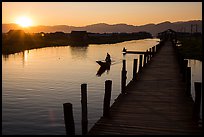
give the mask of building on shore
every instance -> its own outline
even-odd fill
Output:
[[[71,31],[70,38],[71,45],[76,46],[87,46],[88,44],[87,45],[88,41],[88,35],[87,31]]]
[[[88,37],[87,31],[72,31],[70,35],[71,40],[77,42],[83,42],[87,41]]]

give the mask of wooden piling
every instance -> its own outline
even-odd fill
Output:
[[[156,46],[152,47],[153,57],[155,54],[155,47]]]
[[[183,81],[186,81],[186,71],[188,64],[188,60],[184,60],[183,63]]]
[[[134,59],[133,68],[133,81],[136,81],[137,79],[137,60],[139,59]]]
[[[146,64],[146,62],[147,54],[144,54],[143,64],[143,68]]]
[[[152,47],[152,58],[154,55],[154,47]]]
[[[73,114],[72,104],[70,103],[65,103],[63,104],[64,114],[64,118],[66,133],[68,135],[75,135],[75,128]]]
[[[146,65],[148,62],[148,50],[146,50]]]
[[[181,60],[181,55],[178,51],[177,57],[178,55],[178,60],[180,71],[181,72],[182,71],[181,67],[181,63],[182,59]]]
[[[127,74],[126,67],[126,60],[123,60],[123,65],[122,72],[121,77],[122,75],[121,82],[121,93],[124,94],[125,93],[126,83],[127,76],[125,75]]]
[[[158,43],[155,47],[156,53],[158,50]]]
[[[150,48],[149,47],[149,52],[152,53],[152,49]],[[149,58],[150,56],[150,60],[151,60],[152,54],[150,54]]]
[[[111,93],[112,81],[110,80],[106,80],[105,83],[105,93],[104,97],[103,112],[103,117],[108,117],[106,118],[110,117],[110,105]]]
[[[82,122],[81,120],[82,124],[81,122],[82,126],[82,135],[83,135],[87,134],[88,130],[88,125],[87,110],[87,84],[81,84],[81,99],[82,113]]]
[[[159,48],[161,44],[157,44],[156,47],[156,54],[159,50]]]
[[[179,52],[179,61],[180,69],[180,73],[184,72],[183,71],[183,68],[184,64],[183,66],[184,62],[184,58]]]
[[[160,48],[161,44],[160,41],[156,46],[156,52],[158,52]]]
[[[191,67],[187,67],[186,70],[186,93],[188,97],[191,97]]]
[[[139,72],[141,72],[142,68],[142,64],[143,56],[141,54],[139,57]]]
[[[201,95],[202,89],[201,91],[202,83],[200,82],[194,82],[195,92],[195,99],[193,112],[193,116],[195,121],[198,122],[200,118],[200,111],[201,99]]]
[[[123,60],[123,65],[122,70],[126,70],[126,60]]]
[[[148,49],[147,52],[148,53],[147,56],[147,64],[149,61],[150,55]]]

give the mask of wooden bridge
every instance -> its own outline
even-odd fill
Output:
[[[138,64],[138,59],[134,59],[133,72],[133,79],[126,86],[126,61],[123,59],[123,64],[121,78],[121,94],[116,98],[114,103],[110,106],[112,80],[106,80],[105,85],[105,91],[103,109],[103,116],[96,122],[92,128],[88,131],[87,102],[87,84],[82,84],[81,87],[82,121],[82,135],[202,135],[202,121],[200,117],[201,93],[202,83],[196,82],[194,83],[195,87],[195,100],[194,102],[191,96],[191,68],[187,67],[188,61],[184,59],[178,51],[176,33],[171,30],[160,33],[159,38],[161,39],[160,43],[145,52],[131,51],[128,52],[124,47],[123,54],[140,54]],[[63,103],[64,111],[64,116],[66,132],[69,135],[74,135],[75,132],[72,105],[71,103]],[[139,68],[137,72],[137,67]]]
[[[183,81],[182,75],[174,47],[171,41],[166,41],[162,47],[137,75],[137,80],[132,81],[127,85],[123,94],[121,93],[115,101],[110,108],[108,117],[104,116],[100,118],[90,130],[87,134],[90,135],[202,135],[201,129],[193,119],[193,109],[194,103],[191,97],[187,96],[185,83]]]

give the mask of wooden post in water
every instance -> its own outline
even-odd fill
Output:
[[[146,65],[148,62],[148,50],[146,50]]]
[[[155,47],[156,46],[152,47],[153,57],[155,54]]]
[[[150,55],[150,61],[152,56],[152,51],[150,47],[149,49]]]
[[[152,47],[152,58],[154,55],[154,47]]]
[[[183,63],[183,81],[186,81],[186,71],[188,64],[188,60],[184,60]]]
[[[64,119],[66,131],[67,136],[68,135],[75,135],[75,128],[73,114],[72,104],[70,103],[65,103],[63,104],[64,114]]]
[[[104,97],[103,112],[103,117],[104,117],[108,118],[110,115],[110,105],[111,93],[112,81],[110,80],[106,80],[105,83],[105,93]]]
[[[140,55],[139,58],[139,72],[141,72],[142,68],[142,63],[143,55]]]
[[[147,51],[147,64],[149,61],[149,57],[150,55],[148,49]]]
[[[183,56],[179,53],[179,62],[180,68],[180,72],[183,73],[184,64],[184,60]]]
[[[179,62],[180,74],[182,71],[181,66],[182,58],[181,60],[181,55],[178,51],[178,64]]]
[[[157,53],[157,45],[155,45],[155,53]]]
[[[191,97],[191,67],[187,67],[186,70],[186,92],[188,97]]]
[[[122,74],[121,83],[121,93],[124,94],[125,93],[126,83],[126,78],[127,80],[126,73],[127,75],[126,66],[126,60],[123,60],[123,65],[122,72],[121,76]]]
[[[126,60],[123,60],[123,65],[122,70],[126,70]]]
[[[87,84],[81,84],[81,99],[82,113],[82,122],[81,120],[82,124],[81,122],[82,126],[82,135],[83,135],[87,134],[88,130],[88,125],[87,110]]]
[[[143,62],[143,66],[147,65],[146,64],[146,61],[147,55],[145,52]]]
[[[156,52],[160,51],[159,50],[159,48],[161,44],[159,42],[156,46]]]
[[[155,47],[156,53],[158,50],[158,43]]]
[[[134,59],[133,68],[133,81],[136,81],[137,79],[137,60],[139,59]]]
[[[201,99],[201,95],[202,89],[201,91],[202,85],[202,83],[200,82],[196,82],[194,83],[195,89],[195,99],[193,112],[193,116],[196,122],[198,122],[200,118],[200,111]]]

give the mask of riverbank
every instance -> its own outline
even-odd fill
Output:
[[[7,33],[4,33],[2,37],[2,54],[12,54],[26,50],[41,48],[47,47],[62,46],[69,46],[67,45],[74,46],[88,46],[88,44],[111,44],[118,43],[126,41],[144,39],[148,38],[152,38],[151,34],[146,32],[128,33],[107,33],[103,34],[95,33],[88,33],[84,31],[79,31],[72,34],[73,33],[54,32],[56,33],[42,33],[44,32],[38,33],[32,33],[34,34],[28,33],[23,32],[25,31],[19,30],[12,30]]]
[[[184,58],[189,59],[196,59],[202,61],[202,36],[193,36],[189,37],[179,37],[178,39],[181,43],[183,45],[178,47],[179,51],[184,57]]]

